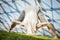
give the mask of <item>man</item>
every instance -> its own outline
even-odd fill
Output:
[[[20,25],[24,26],[27,30],[27,32],[25,33],[30,34],[35,34],[35,33],[40,27],[44,27],[45,26],[49,29],[52,34],[53,34],[54,38],[57,38],[57,35],[52,26],[50,22],[46,22],[44,16],[43,12],[42,14],[41,12],[39,8],[40,8],[40,5],[36,6],[37,7],[33,6],[29,6],[25,8],[20,16],[17,21],[12,22],[12,23],[11,27],[9,31],[11,31],[16,25]],[[42,23],[38,23],[38,18],[41,22]],[[39,4],[38,1],[37,3]]]

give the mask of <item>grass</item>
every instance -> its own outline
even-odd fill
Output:
[[[28,35],[21,33],[12,32],[8,32],[0,30],[0,40],[60,40],[60,39],[57,38],[57,39],[45,37],[46,36],[38,36],[32,35]]]

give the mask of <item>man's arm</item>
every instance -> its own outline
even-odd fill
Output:
[[[22,11],[22,12],[17,20],[18,21],[22,22],[24,19],[25,15],[25,11]]]
[[[17,25],[24,25],[22,22],[25,16],[25,12],[23,11],[17,20],[18,21],[13,21],[11,25],[11,29],[10,27],[9,32]]]
[[[38,13],[38,18],[40,21],[41,22],[46,22],[45,17],[44,19],[44,14],[41,12]]]

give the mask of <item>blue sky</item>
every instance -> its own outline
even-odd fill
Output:
[[[0,5],[0,17],[3,18],[4,20],[1,19],[0,20],[2,20],[6,27],[9,29],[11,27],[8,27],[7,23],[9,24],[11,24],[11,23],[13,20],[18,19],[19,15],[20,15],[19,11],[22,11],[23,9],[28,6],[28,3],[30,3],[31,5],[36,6],[34,0],[26,0],[27,1],[27,3],[23,1],[20,0],[15,0],[15,2],[13,3],[12,0],[3,0],[6,1],[5,3],[2,0],[0,0],[0,4],[2,4]],[[56,22],[54,22],[52,21],[52,22],[54,24],[56,29],[60,29],[59,25],[60,26],[60,2],[58,0],[41,0],[41,2],[43,6],[42,7],[44,10],[42,10],[45,15],[49,16],[50,18],[49,18],[45,16],[46,20],[50,19],[53,20],[54,19]],[[1,27],[2,29],[4,29],[3,24],[0,21]],[[3,7],[7,13],[8,13],[6,14],[2,8]],[[20,29],[18,26],[15,28]],[[6,20],[7,22],[6,24],[4,20]],[[7,16],[7,14],[9,14],[10,16]],[[6,2],[8,3],[7,5]],[[14,5],[14,3],[16,4]],[[1,7],[1,5],[3,6]],[[51,9],[51,8],[53,8]],[[20,10],[18,11],[18,10]],[[44,11],[44,10],[46,10]],[[53,10],[51,11],[51,10]],[[8,17],[10,17],[8,18]],[[9,19],[9,18],[11,18]],[[11,21],[10,20],[11,19]],[[41,30],[42,30],[42,29]]]

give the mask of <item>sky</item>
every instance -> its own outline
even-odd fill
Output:
[[[1,22],[0,22],[1,28],[0,29],[3,29],[4,30],[5,29],[6,30],[5,27],[3,27],[5,25],[7,29],[9,30],[11,22],[19,18],[18,18],[22,10],[24,9],[25,7],[29,6],[29,3],[30,5],[37,6],[35,5],[36,3],[34,2],[34,0],[27,0],[25,1],[23,0],[21,1],[21,0],[0,0],[0,20]],[[43,14],[47,15],[47,16],[45,16],[45,19],[48,21],[48,18],[49,20],[52,20],[51,23],[54,24],[54,27],[58,30],[60,29],[59,25],[60,26],[60,1],[59,0],[41,0],[42,6],[43,9],[42,9]],[[16,28],[13,29],[13,31],[16,31],[17,30],[17,31],[20,31],[22,29],[18,26]],[[42,35],[43,32],[42,27],[41,29],[39,29],[40,32],[42,32],[42,33],[40,33]],[[48,30],[47,28],[43,28],[43,29],[47,29]],[[19,30],[17,30],[18,28]],[[49,16],[47,17],[47,16]],[[3,25],[3,24],[5,24]],[[7,25],[7,24],[9,24]],[[55,20],[55,21],[54,20]],[[9,26],[9,27],[8,27]],[[40,30],[41,30],[41,31]],[[45,31],[45,30],[44,31]]]

